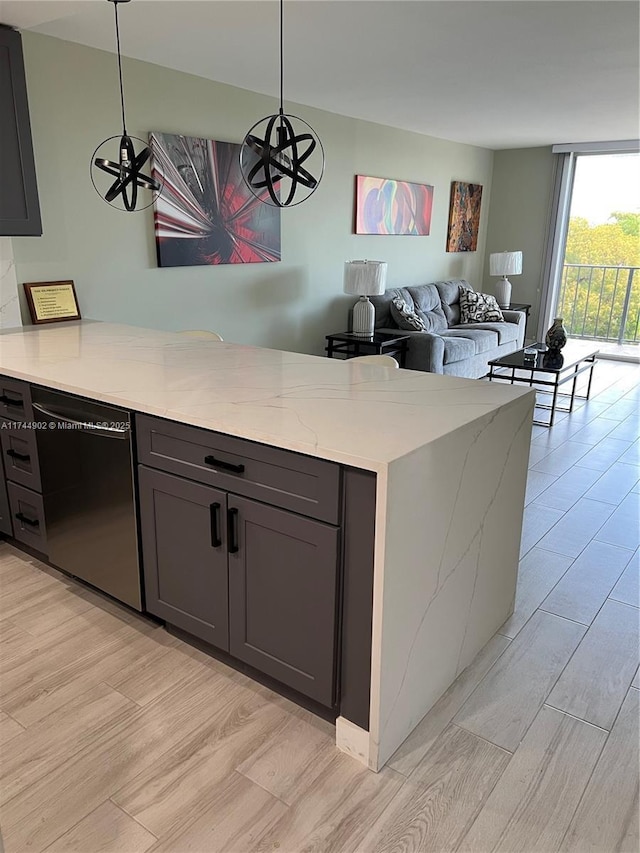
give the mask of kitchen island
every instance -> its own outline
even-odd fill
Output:
[[[336,738],[338,746],[378,771],[433,704],[497,630],[513,609],[534,397],[532,390],[233,344],[192,340],[178,334],[105,323],[83,321],[6,331],[0,334],[0,375],[115,406],[146,418],[148,434],[176,438],[171,428],[204,430],[217,441],[243,440],[334,465],[342,481],[356,483],[361,472],[373,486],[373,500],[357,485],[340,493],[340,518],[333,520],[340,545],[337,565],[336,618]],[[368,713],[344,711],[340,695],[365,672]],[[351,531],[369,523],[372,529],[370,595],[366,591],[366,549]],[[305,513],[323,519],[324,509]],[[296,504],[289,515],[299,517]]]

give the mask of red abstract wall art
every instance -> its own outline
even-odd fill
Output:
[[[150,134],[150,145],[152,152],[152,175],[165,185],[153,204],[158,267],[274,262],[281,260],[280,227],[280,210],[257,200],[245,185],[239,166],[239,144],[155,132]]]

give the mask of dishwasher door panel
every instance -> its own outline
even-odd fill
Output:
[[[34,418],[46,425],[37,432],[39,460],[48,540],[48,555],[51,563],[137,609],[142,609],[141,589],[133,480],[130,421],[128,413],[54,392],[33,389]]]

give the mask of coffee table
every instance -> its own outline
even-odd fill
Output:
[[[549,420],[533,420],[534,424],[547,427],[553,426],[556,412],[560,411],[569,413],[573,411],[575,398],[589,399],[594,366],[599,350],[595,342],[569,341],[562,350],[559,358],[554,359],[543,344],[532,345],[539,350],[532,361],[526,360],[522,349],[488,362],[490,369],[488,376],[490,381],[503,381],[528,385],[543,393],[552,394],[551,404],[536,403],[536,408],[549,410]],[[585,371],[589,371],[589,376],[586,394],[576,394],[577,377]],[[569,405],[564,407],[558,405],[558,397],[569,397]],[[571,382],[571,391],[563,392],[558,389],[567,382]]]

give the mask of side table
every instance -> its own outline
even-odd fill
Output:
[[[528,321],[529,321],[530,312],[532,305],[524,303],[514,303],[512,302],[507,310],[511,310],[520,311],[525,313],[525,327],[524,338],[526,343]]]
[[[335,333],[326,336],[327,343],[325,350],[329,358],[336,357],[350,358],[362,355],[385,354],[397,357],[400,367],[404,367],[410,336],[402,333],[399,329],[398,335],[392,332],[376,332],[370,337],[357,336],[350,332]]]

